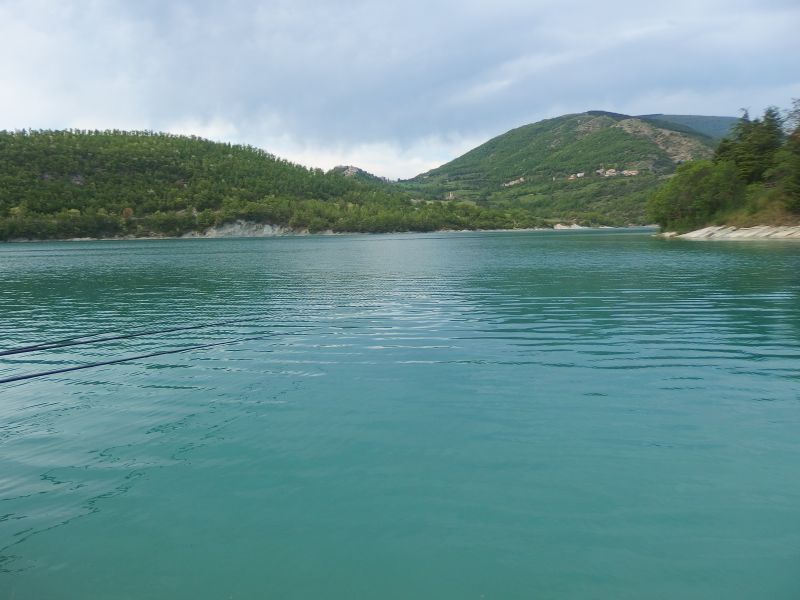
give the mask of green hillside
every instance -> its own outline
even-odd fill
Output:
[[[795,225],[800,223],[800,100],[795,100],[792,109],[784,114],[774,107],[767,108],[762,118],[750,119],[748,115],[737,122],[730,135],[719,144],[712,160],[700,160],[680,166],[676,175],[655,192],[648,203],[651,218],[665,229],[682,232],[710,225],[750,226],[755,225]]]
[[[654,118],[640,119],[614,113],[594,111],[560,117],[521,127],[493,139],[445,165],[404,182],[393,183],[354,167],[338,167],[327,172],[299,166],[256,148],[208,141],[200,138],[148,132],[100,131],[34,131],[0,132],[0,240],[123,236],[180,235],[243,220],[311,231],[369,232],[538,227],[565,221],[591,225],[619,225],[647,223],[646,200],[679,163],[712,156],[715,141],[682,125]]]
[[[407,192],[360,170],[360,177],[349,177],[335,170],[327,173],[290,163],[256,148],[213,142],[199,138],[147,132],[99,131],[25,131],[0,133],[0,240],[15,239],[166,235],[174,236],[231,222],[239,219],[311,231],[370,232],[529,227],[543,224],[536,216],[452,202],[412,202]]]
[[[714,143],[711,139],[677,124],[652,122],[614,113],[592,111],[554,118],[518,128],[492,139],[449,163],[402,183],[403,187],[420,197],[472,202],[479,206],[529,211],[544,219],[569,220],[593,224],[615,224],[642,223],[646,222],[646,199],[664,176],[673,173],[677,165],[690,160],[712,156]],[[617,176],[605,176],[597,170],[608,171],[613,169]]]
[[[352,178],[358,181],[374,184],[389,184],[389,180],[385,178],[379,177],[360,168],[349,165],[341,165],[335,167],[328,172],[333,173],[349,178]]]

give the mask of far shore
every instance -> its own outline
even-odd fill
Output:
[[[196,231],[188,232],[179,236],[162,236],[158,235],[64,238],[34,239],[9,239],[7,243],[66,242],[107,241],[118,241],[200,239],[270,238],[279,237],[329,236],[350,235],[373,235],[427,233],[496,233],[566,231],[591,231],[621,229],[630,229],[653,230],[658,227],[654,225],[632,225],[625,227],[616,227],[604,226],[592,227],[573,224],[557,224],[552,227],[501,229],[444,229],[429,231],[404,231],[373,233],[363,232],[337,232],[326,230],[312,233],[305,229],[297,229],[283,226],[240,221],[213,227],[201,232]]]

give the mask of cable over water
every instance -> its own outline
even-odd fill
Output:
[[[165,355],[181,353],[218,346],[229,345],[242,342],[263,339],[268,336],[256,336],[258,337],[243,338],[193,346],[176,349],[165,350],[139,355],[104,361],[39,372],[23,374],[0,379],[0,384],[4,384],[70,372],[80,370],[122,363],[153,357]]]
[[[194,330],[246,322],[262,320],[265,316],[259,315],[217,322],[186,326],[179,326],[162,329],[137,332],[127,332],[112,336],[106,335],[113,332],[109,331],[98,333],[29,345],[0,351],[0,356],[10,356],[65,347],[105,342],[182,331]],[[304,325],[291,325],[295,327],[308,327]]]

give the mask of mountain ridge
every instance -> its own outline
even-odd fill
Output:
[[[497,136],[441,166],[398,183],[411,193],[430,199],[471,202],[477,205],[508,210],[523,209],[548,219],[562,219],[608,225],[646,222],[646,199],[664,177],[673,173],[678,165],[688,161],[711,156],[716,143],[711,137],[682,125],[606,111],[595,110],[582,113],[573,113],[520,126]]]

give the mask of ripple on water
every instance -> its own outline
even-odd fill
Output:
[[[494,597],[502,598],[793,597],[800,544],[800,443],[796,434],[800,420],[800,248],[664,244],[644,234],[456,234],[10,245],[0,248],[0,350],[92,333],[149,332],[142,336],[0,356],[0,378],[238,339],[233,343],[0,385],[0,597],[26,598],[151,597]]]

